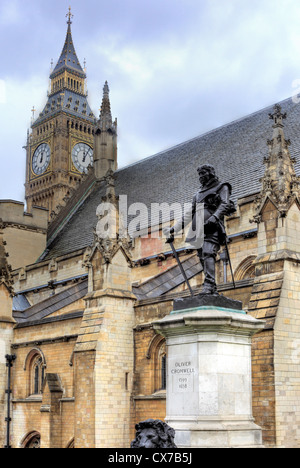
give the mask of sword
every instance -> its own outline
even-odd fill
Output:
[[[228,260],[230,267],[231,272],[232,280],[234,287],[234,289],[236,289],[236,285],[234,279],[233,271],[230,257],[229,252],[227,240],[227,236],[225,236],[225,246]]]
[[[173,244],[173,238],[168,238],[170,239],[167,239],[166,243],[169,243],[172,249],[172,250],[177,262],[182,274],[192,296],[194,296],[194,294],[187,277],[182,265],[180,261],[176,250]]]

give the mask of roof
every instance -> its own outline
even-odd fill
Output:
[[[76,73],[85,78],[86,75],[81,66],[76,53],[72,37],[71,28],[71,21],[68,22],[68,27],[65,42],[59,59],[53,71],[50,76],[51,79],[63,70],[68,69]]]
[[[260,180],[265,170],[263,162],[268,153],[267,140],[272,137],[272,123],[267,115],[273,110],[273,105],[250,115],[221,127],[148,158],[116,171],[116,195],[127,195],[128,206],[134,203],[142,203],[147,205],[149,214],[151,203],[178,203],[182,204],[190,202],[199,185],[198,177],[196,169],[199,165],[209,163],[215,167],[220,180],[231,183],[233,190],[232,196],[234,200],[259,192],[261,188]],[[105,191],[104,185],[94,184],[86,199],[81,201],[66,224],[61,223],[62,227],[52,239],[47,255],[44,260],[60,256],[86,247],[93,242],[93,230],[97,224],[96,210]],[[295,167],[298,176],[300,172],[300,106],[294,103],[292,99],[287,99],[280,103],[283,112],[287,112],[287,118],[284,130],[286,138],[291,140],[290,152],[297,160]],[[148,223],[147,212],[142,221]]]
[[[80,94],[66,88],[62,94],[61,89],[56,93],[49,96],[46,104],[43,110],[39,115],[39,116],[34,122],[32,126],[33,127],[37,125],[42,121],[59,113],[63,111],[67,113],[71,116],[79,117],[88,121],[92,124],[96,123],[95,122],[95,117],[89,105],[86,95]]]
[[[175,265],[164,272],[133,288],[133,292],[139,301],[140,300],[154,298],[169,293],[180,285],[185,282],[185,280],[178,265]],[[200,273],[203,269],[196,254],[183,261],[182,262],[182,266],[187,276],[188,280]]]
[[[16,311],[21,312],[29,308],[30,307],[30,303],[29,302],[24,294],[16,294],[13,298],[13,309],[14,313]]]
[[[13,316],[18,324],[22,324],[23,322],[30,323],[35,323],[44,319],[50,315],[73,303],[82,298],[87,294],[88,286],[87,281],[85,280],[57,294],[53,295],[46,299],[24,310],[19,309],[14,311]]]

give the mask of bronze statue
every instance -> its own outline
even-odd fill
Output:
[[[131,444],[131,448],[176,448],[174,441],[175,434],[175,430],[169,426],[164,422],[160,420],[147,419],[148,420],[141,422],[135,426],[136,430],[136,437]]]
[[[173,242],[174,238],[174,234],[178,232],[190,222],[192,221],[193,231],[197,235],[198,228],[193,224],[196,224],[196,220],[197,204],[204,204],[204,241],[201,247],[197,248],[198,256],[203,267],[205,278],[201,294],[218,295],[215,277],[215,268],[216,256],[221,246],[226,245],[227,239],[224,224],[224,216],[232,214],[236,211],[233,203],[230,199],[231,191],[231,184],[220,182],[216,174],[214,167],[210,165],[203,165],[197,169],[201,186],[194,196],[192,203],[192,209],[187,213],[169,230],[164,231],[168,238],[166,242]],[[191,239],[186,239],[188,243]]]

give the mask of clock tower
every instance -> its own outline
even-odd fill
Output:
[[[68,27],[65,42],[59,60],[50,75],[50,87],[47,98],[47,102],[43,110],[31,124],[31,132],[28,136],[26,150],[26,172],[25,195],[27,206],[27,211],[31,212],[32,206],[40,206],[49,210],[49,219],[52,212],[75,187],[88,167],[93,165],[93,149],[95,117],[87,101],[87,93],[85,88],[86,74],[77,57],[73,42],[71,31],[72,15],[69,8],[68,19]]]

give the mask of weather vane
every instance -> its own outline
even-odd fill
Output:
[[[72,19],[74,15],[71,13],[71,6],[69,6],[69,11],[66,15],[67,18],[68,16],[68,20],[67,24],[71,24],[72,23],[71,19]]]

